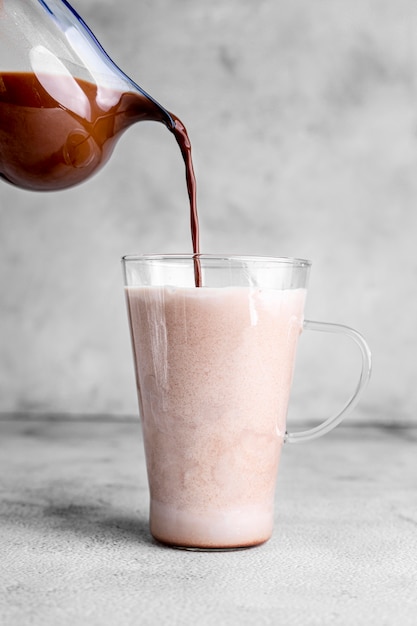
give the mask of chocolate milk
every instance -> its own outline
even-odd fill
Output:
[[[274,494],[277,470],[283,438],[297,341],[302,328],[305,289],[265,290],[242,287],[212,288],[128,287],[126,288],[151,498],[149,528],[158,541],[177,546],[216,549],[256,545],[268,540],[272,532]]]

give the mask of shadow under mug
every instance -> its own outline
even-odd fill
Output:
[[[150,530],[155,540],[171,546],[193,549],[233,549],[257,545],[268,540],[273,530],[275,486],[282,444],[306,441],[321,436],[335,427],[356,404],[370,376],[371,356],[366,341],[356,330],[343,325],[304,320],[304,308],[311,262],[302,259],[262,257],[173,254],[124,256],[122,262],[150,494]],[[303,330],[344,334],[354,341],[361,353],[361,369],[357,385],[350,399],[340,411],[317,426],[301,432],[287,432],[286,419],[298,339]],[[203,287],[195,287],[195,265],[198,261]]]

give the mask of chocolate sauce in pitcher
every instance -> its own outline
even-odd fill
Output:
[[[164,123],[173,134],[179,146],[185,163],[186,179],[190,208],[190,221],[193,251],[195,255],[194,270],[196,286],[201,286],[201,275],[199,259],[199,231],[196,192],[196,184],[191,151],[191,144],[185,126],[176,116],[171,115],[171,121],[164,118],[160,107],[150,99],[138,92],[123,92],[100,86],[68,75],[38,74],[26,72],[0,74],[0,177],[21,188],[39,191],[55,191],[81,183],[102,167],[110,157],[117,141],[125,130],[138,121],[156,121]]]

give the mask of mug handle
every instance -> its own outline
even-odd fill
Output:
[[[335,415],[329,418],[320,424],[314,427],[304,431],[291,433],[287,431],[284,437],[284,441],[290,443],[298,443],[317,438],[327,433],[339,424],[343,420],[347,413],[353,409],[369,380],[371,372],[371,352],[363,336],[357,331],[347,326],[336,324],[305,320],[303,326],[304,330],[309,330],[322,332],[343,334],[353,340],[360,349],[362,359],[360,376],[355,390],[350,398],[341,410]]]

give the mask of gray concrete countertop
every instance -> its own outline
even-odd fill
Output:
[[[139,421],[36,419],[13,418],[0,420],[0,622],[2,626],[123,625],[307,625],[314,624],[415,625],[417,621],[417,428],[398,428],[342,426],[320,440],[300,445],[286,445],[281,463],[276,498],[275,532],[271,540],[262,546],[242,551],[208,553],[176,550],[161,546],[152,541],[147,529],[148,495]]]

